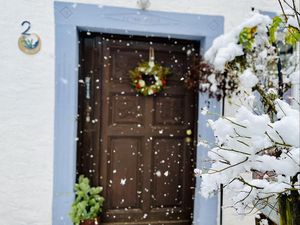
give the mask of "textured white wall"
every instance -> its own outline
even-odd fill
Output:
[[[53,159],[54,87],[54,17],[53,0],[0,0],[0,108],[0,174],[1,178],[0,191],[0,224],[7,225],[51,225]],[[252,6],[268,11],[279,11],[276,0],[152,0],[150,10],[155,10],[215,15],[223,15],[225,19],[225,31],[240,23],[243,18],[248,14]],[[19,51],[17,44],[18,37],[22,31],[20,24],[24,20],[29,20],[32,24],[32,32],[38,33],[42,39],[42,49],[37,55],[31,56],[26,55]],[[78,0],[77,3],[89,3],[136,8],[136,0]],[[224,218],[226,225],[241,224],[236,217],[232,217],[230,211],[226,210]],[[253,218],[246,218],[244,224],[252,225]]]
[[[0,0],[0,116],[0,175],[1,179],[0,190],[0,224],[7,225],[51,225],[52,180],[53,136],[54,104],[54,29],[53,6],[51,1],[31,0],[33,1]],[[19,51],[17,41],[22,30],[20,24],[24,20],[30,20],[32,24],[32,30],[41,36],[43,44],[41,52],[33,56],[26,55]]]

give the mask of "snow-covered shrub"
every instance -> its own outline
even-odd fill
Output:
[[[277,16],[273,20],[269,17],[255,12],[252,17],[230,32],[219,37],[214,41],[213,46],[205,53],[205,59],[214,69],[209,71],[221,76],[225,83],[229,83],[228,79],[237,84],[236,88],[226,89],[239,96],[240,100],[239,108],[234,117],[222,117],[215,121],[208,121],[214,132],[216,139],[215,146],[210,149],[208,156],[211,162],[211,168],[200,168],[196,171],[202,171],[202,179],[201,192],[203,196],[208,197],[216,192],[222,183],[231,193],[232,206],[241,214],[252,212],[254,208],[261,208],[270,204],[270,199],[282,196],[289,196],[296,193],[296,200],[300,201],[300,163],[299,102],[296,103],[296,107],[292,107],[294,99],[287,96],[289,89],[299,81],[299,57],[294,49],[300,40],[299,22],[295,16]],[[218,80],[214,79],[208,86],[216,85]]]

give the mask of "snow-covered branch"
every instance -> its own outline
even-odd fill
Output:
[[[299,194],[300,151],[299,110],[294,108],[288,98],[289,90],[299,79],[299,60],[292,50],[300,40],[300,30],[296,23],[298,18],[297,12],[292,16],[285,14],[272,19],[267,16],[255,13],[252,17],[230,32],[219,37],[214,41],[213,46],[205,53],[205,58],[211,65],[210,72],[223,76],[222,79],[234,78],[234,82],[239,85],[232,91],[240,98],[242,104],[233,117],[222,117],[215,121],[208,121],[216,138],[215,146],[209,151],[208,156],[212,166],[202,175],[202,184],[201,192],[203,196],[208,197],[214,194],[222,184],[232,192],[232,205],[240,213],[252,211],[253,207],[259,208],[269,204],[269,199],[284,194],[288,195],[295,191]],[[215,76],[210,82],[218,82]],[[215,83],[216,88],[221,86]]]

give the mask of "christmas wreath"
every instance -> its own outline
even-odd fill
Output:
[[[152,52],[149,57],[149,62],[145,62],[139,63],[137,67],[134,69],[130,71],[131,83],[131,84],[135,90],[145,96],[153,95],[154,94],[158,93],[163,90],[166,85],[166,78],[170,73],[170,69],[154,63],[154,54],[153,50],[150,49],[150,53]]]

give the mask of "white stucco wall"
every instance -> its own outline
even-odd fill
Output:
[[[54,90],[54,15],[53,0],[0,0],[0,85],[0,174],[1,178],[0,191],[0,224],[7,225],[51,225],[53,158]],[[223,15],[225,19],[225,31],[240,23],[243,18],[249,13],[252,6],[265,11],[279,11],[276,0],[152,0],[150,10],[155,10],[216,15]],[[20,25],[23,20],[29,20],[32,25],[31,31],[39,34],[42,39],[42,49],[37,55],[29,56],[19,51],[17,44],[18,37],[23,30]],[[136,8],[136,0],[78,0],[77,3],[89,3]],[[242,223],[235,217],[231,216],[231,212],[226,209],[224,217],[224,225],[233,225]],[[253,218],[249,217],[244,220],[243,225],[253,225]]]

